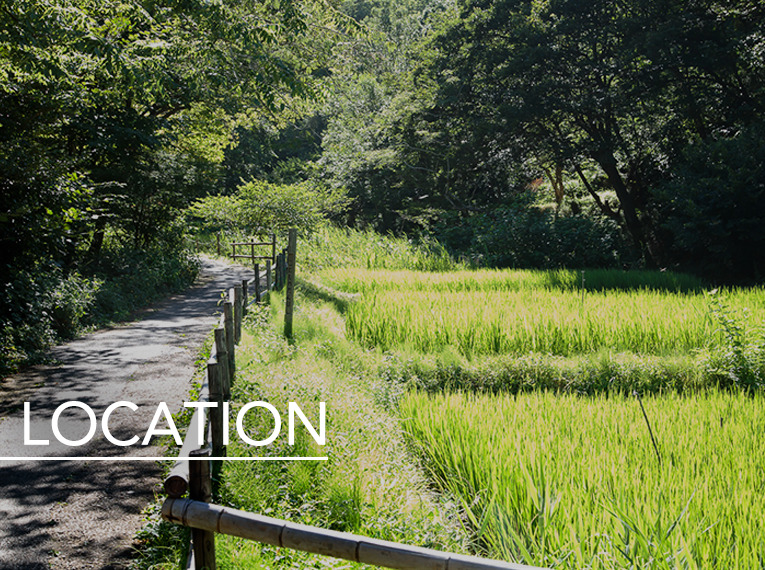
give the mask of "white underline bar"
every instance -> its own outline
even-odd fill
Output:
[[[324,461],[328,460],[328,456],[308,457],[275,457],[269,456],[247,457],[125,457],[121,456],[107,457],[86,457],[0,457],[0,461],[24,461],[28,462],[37,461],[180,461],[184,460],[195,461],[200,461],[204,460],[213,461]]]

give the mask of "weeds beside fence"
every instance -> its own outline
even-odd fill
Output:
[[[215,570],[215,533],[224,534],[257,541],[266,544],[390,568],[429,568],[447,570],[476,570],[487,569],[528,570],[532,567],[427,549],[292,523],[210,503],[216,495],[222,461],[226,461],[226,449],[224,445],[225,413],[229,402],[236,369],[235,347],[241,337],[242,320],[251,304],[256,302],[248,293],[261,287],[261,276],[258,271],[254,278],[228,290],[223,305],[223,314],[214,332],[215,338],[199,397],[199,402],[216,405],[198,406],[191,420],[178,460],[165,480],[164,489],[168,496],[162,507],[162,519],[192,528],[191,546],[185,568]],[[271,267],[277,275],[274,286],[286,285],[285,336],[290,337],[292,330],[291,321],[295,279],[296,233],[290,232],[289,246]],[[271,293],[271,283],[266,283],[266,298]]]

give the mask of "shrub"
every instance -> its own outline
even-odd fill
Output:
[[[131,312],[171,291],[177,291],[189,285],[194,279],[198,270],[198,262],[179,249],[163,249],[137,250],[113,244],[105,248],[97,266],[90,268],[90,275],[85,275],[73,270],[68,273],[59,265],[51,261],[39,261],[33,266],[15,272],[3,286],[0,308],[0,374],[5,375],[16,370],[23,364],[39,361],[47,349],[57,342],[75,337],[86,328],[128,318]]]
[[[710,313],[722,333],[722,342],[711,347],[703,359],[706,372],[711,381],[723,387],[737,387],[748,391],[765,386],[765,334],[761,328],[756,335],[747,329],[716,292],[710,295]]]
[[[597,268],[620,267],[627,250],[616,225],[608,220],[575,215],[562,216],[550,211],[516,206],[506,206],[475,218],[472,222],[475,237],[471,246],[471,254],[480,258],[482,265],[497,267],[533,268],[548,269],[564,267],[571,268]]]
[[[239,229],[245,232],[273,231],[280,232],[294,227],[306,231],[314,230],[328,217],[338,213],[344,209],[347,204],[345,190],[335,189],[309,181],[305,181],[293,184],[278,184],[257,180],[253,180],[240,185],[235,196],[211,196],[198,200],[189,209],[189,214],[203,219],[207,226],[213,228]]]

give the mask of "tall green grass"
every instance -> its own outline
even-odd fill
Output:
[[[617,568],[668,568],[741,569],[762,568],[765,557],[765,521],[761,516],[765,503],[765,456],[760,451],[765,422],[764,397],[714,392],[692,398],[672,394],[645,398],[643,402],[658,444],[661,463],[655,453],[637,399],[623,396],[578,397],[540,392],[514,396],[409,393],[399,402],[402,422],[441,488],[457,496],[485,550],[510,560],[556,568],[612,569]]]
[[[522,354],[533,352],[567,356],[606,349],[644,354],[677,354],[707,347],[720,342],[719,325],[710,317],[709,300],[703,294],[673,294],[648,290],[626,291],[608,291],[584,294],[568,291],[532,290],[514,291],[385,291],[366,296],[350,305],[347,315],[347,328],[349,335],[365,345],[387,349],[405,345],[424,352],[436,352],[450,345],[466,356],[494,354]],[[765,295],[762,289],[732,292],[727,299],[730,306],[750,329],[765,318]]]
[[[348,228],[340,228],[327,224],[311,233],[301,237],[299,248],[300,264],[301,270],[313,272],[328,268],[351,267],[373,270],[377,269],[396,270],[404,269],[427,272],[438,271],[451,271],[465,266],[454,260],[438,242],[415,242],[405,238],[383,235],[370,230],[365,231]]]
[[[686,354],[718,344],[722,339],[719,322],[713,317],[710,307],[712,297],[701,290],[701,283],[691,277],[657,272],[594,271],[585,274],[583,284],[577,271],[468,271],[428,273],[405,271],[372,271],[347,268],[321,274],[323,280],[344,291],[361,293],[363,297],[349,306],[346,323],[349,336],[367,346],[376,346],[386,350],[403,345],[429,354],[450,347],[469,357],[484,355],[538,353],[569,356],[603,350],[655,355]],[[765,320],[765,288],[723,290],[716,295],[726,297],[726,307],[742,324],[743,330],[756,330],[756,324]]]
[[[454,292],[552,290],[569,291],[638,290],[642,289],[673,292],[701,292],[704,287],[700,280],[690,275],[670,272],[644,271],[626,271],[602,269],[582,271],[564,269],[546,270],[486,269],[474,271],[454,271],[442,270],[437,273],[406,270],[366,269],[357,267],[343,267],[321,272],[322,281],[347,292],[364,293],[386,291],[413,291]]]

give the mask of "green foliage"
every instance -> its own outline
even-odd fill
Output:
[[[39,358],[43,351],[57,340],[71,338],[80,331],[103,282],[95,278],[86,278],[76,273],[65,275],[61,268],[53,264],[40,262],[26,270],[17,272],[4,284],[0,328],[2,332],[2,359],[0,363],[0,373],[7,374],[29,359]]]
[[[714,391],[689,397],[670,393],[643,398],[665,461],[657,465],[638,402],[629,395],[574,396],[540,392],[515,396],[411,393],[400,400],[401,422],[441,488],[453,494],[466,512],[471,526],[488,553],[517,562],[555,568],[613,569],[618,568],[748,568],[760,565],[765,528],[760,520],[762,454],[758,453],[763,397]]]
[[[704,275],[726,281],[760,279],[765,265],[765,238],[760,230],[765,222],[765,166],[759,157],[765,155],[765,128],[761,123],[745,129],[731,137],[717,137],[695,143],[686,148],[672,178],[656,191],[663,204],[664,226],[678,262]]]
[[[473,235],[473,240],[469,247],[461,250],[482,265],[492,267],[510,267],[548,269],[561,267],[580,268],[618,267],[629,259],[627,248],[621,237],[619,228],[613,221],[583,216],[559,215],[549,210],[520,206],[516,207],[499,207],[487,213],[469,218],[469,225]],[[441,222],[447,229],[450,224]],[[440,234],[438,226],[435,231]]]
[[[133,311],[164,295],[169,291],[178,291],[189,285],[195,279],[198,269],[197,262],[182,251],[170,249],[135,250],[109,243],[98,265],[88,268],[86,275],[75,272],[66,273],[60,266],[50,263],[40,262],[27,269],[15,272],[4,285],[0,317],[1,345],[0,373],[4,375],[14,371],[20,366],[40,359],[52,344],[75,337],[87,328],[129,318]]]
[[[716,292],[710,295],[710,311],[722,335],[722,342],[713,345],[705,357],[706,371],[719,386],[740,388],[747,391],[765,387],[765,331],[761,323],[756,335],[747,330],[746,322],[735,315],[728,304]]]
[[[199,269],[198,260],[192,257],[186,251],[158,248],[143,250],[114,247],[108,247],[94,271],[96,275],[102,276],[103,284],[95,298],[91,320],[93,324],[103,323],[112,320],[123,320],[128,318],[133,311],[172,292],[177,292],[189,286],[195,279]]]
[[[135,539],[137,554],[130,566],[130,570],[176,570],[179,566],[177,558],[185,559],[188,554],[188,546],[191,533],[190,528],[160,520],[161,503],[155,501],[144,513],[146,520],[144,525],[136,534]]]
[[[238,229],[245,233],[284,232],[290,228],[298,228],[304,232],[309,232],[317,228],[326,218],[342,211],[348,203],[343,189],[333,189],[311,181],[305,181],[292,184],[279,184],[256,180],[240,185],[235,196],[208,196],[197,201],[189,208],[189,214],[203,219],[206,226],[214,228]]]
[[[762,79],[762,9],[743,0],[722,6],[712,0],[693,3],[649,1],[626,4],[561,0],[540,3],[505,0],[461,1],[458,14],[429,38],[417,76],[417,83],[433,93],[430,100],[404,124],[411,125],[410,153],[407,164],[441,174],[440,188],[458,185],[456,205],[472,194],[498,197],[512,189],[513,172],[520,170],[533,179],[559,169],[579,178],[603,215],[619,223],[648,260],[656,264],[682,261],[662,232],[661,205],[652,190],[671,177],[688,142],[726,139],[762,118],[765,89]],[[618,208],[601,201],[591,171],[617,196]],[[723,224],[734,226],[739,215],[724,211],[719,214]],[[736,190],[723,189],[721,198],[734,205]],[[724,258],[736,257],[736,248],[723,242]],[[697,227],[715,215],[710,208]],[[732,159],[726,167],[734,171],[740,159]]]

